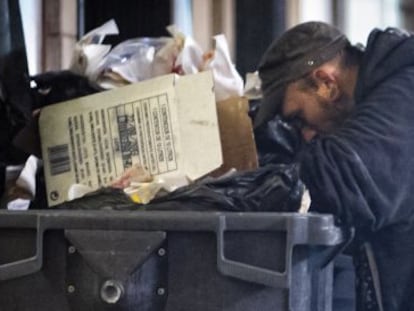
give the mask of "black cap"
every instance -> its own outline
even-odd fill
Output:
[[[279,38],[274,40],[261,59],[258,69],[262,84],[262,91],[263,97],[262,102],[254,122],[256,127],[272,119],[280,110],[287,84],[304,76],[319,66],[335,57],[340,50],[350,43],[344,34],[336,28],[328,24],[321,22],[307,22],[298,25],[288,30]]]

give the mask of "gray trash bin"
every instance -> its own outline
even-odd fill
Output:
[[[0,211],[0,310],[153,310],[244,311],[251,310],[330,311],[332,302],[332,260],[343,242],[343,233],[334,223],[330,215],[286,213],[248,213],[143,211],[81,211],[33,210],[26,212]]]

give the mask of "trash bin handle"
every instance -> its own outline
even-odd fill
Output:
[[[42,225],[41,217],[38,215],[36,222],[36,252],[34,256],[27,258],[4,264],[0,264],[0,281],[10,280],[15,278],[25,276],[36,272],[40,270],[42,266],[43,256],[43,237],[44,229]]]
[[[280,272],[232,260],[226,258],[224,252],[225,243],[224,240],[224,232],[226,229],[226,219],[224,216],[219,218],[219,223],[216,234],[217,240],[217,263],[218,269],[222,274],[240,279],[245,281],[277,288],[289,288],[291,279],[290,275],[291,267],[293,243],[288,230],[285,255],[285,263],[286,267],[284,272]]]
[[[353,227],[342,227],[342,231],[344,236],[344,240],[343,242],[338,244],[324,260],[321,264],[321,268],[324,268],[331,262],[349,246],[354,239],[355,237],[355,228]]]

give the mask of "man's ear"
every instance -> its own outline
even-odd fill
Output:
[[[328,69],[322,68],[321,67],[316,69],[312,72],[313,78],[317,85],[317,94],[322,97],[329,102],[333,102],[340,98],[340,91],[337,79],[333,72]]]

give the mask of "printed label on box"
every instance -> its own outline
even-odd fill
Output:
[[[181,124],[187,132],[193,121],[185,118],[186,105],[196,105],[192,102],[187,103],[186,95],[181,102],[175,91],[175,80],[168,76],[158,84],[146,82],[147,88],[141,83],[121,89],[89,96],[76,100],[47,107],[43,110],[39,121],[47,187],[49,194],[49,205],[54,205],[66,200],[68,190],[72,184],[83,184],[95,189],[108,185],[133,164],[140,163],[152,176],[172,173],[190,167],[187,162],[193,160],[181,150],[183,135],[186,143],[194,147],[209,148],[206,152],[212,155],[211,159],[199,159],[205,168],[198,172],[187,172],[191,176],[197,176],[207,172],[222,164],[220,143],[209,146],[203,146],[201,141],[195,138],[194,133],[180,133]],[[204,99],[204,106],[200,110],[200,119],[207,118],[214,126],[210,129],[199,129],[200,135],[207,134],[214,141],[219,140],[217,118],[214,97]],[[202,90],[206,85],[206,77],[199,86]],[[195,111],[197,107],[191,107],[188,111]],[[147,95],[142,95],[145,88]],[[212,88],[207,84],[210,88],[208,92],[212,92]],[[177,113],[181,107],[181,113]]]

